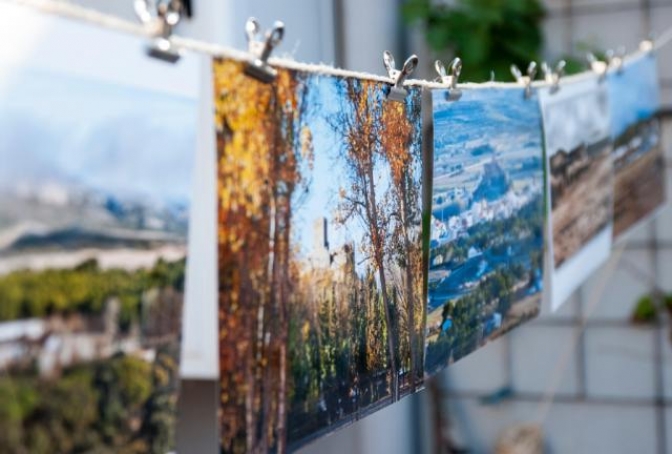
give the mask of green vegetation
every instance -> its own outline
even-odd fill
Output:
[[[176,352],[165,350],[158,352],[153,365],[135,357],[119,354],[107,360],[68,369],[58,380],[44,380],[37,378],[35,373],[18,376],[0,377],[0,447],[0,453],[60,453],[83,452],[110,453],[166,453],[173,448],[173,429],[175,416],[177,363],[174,359]]]
[[[635,323],[647,324],[656,322],[658,319],[660,310],[666,310],[672,315],[672,293],[655,295],[651,294],[644,295],[638,299],[631,315],[631,320]]]
[[[516,289],[523,283],[524,290],[530,288],[537,278],[535,270],[542,271],[543,257],[541,252],[543,227],[543,201],[540,196],[537,201],[532,202],[521,208],[517,215],[506,219],[477,225],[470,228],[467,235],[432,251],[432,255],[441,254],[450,259],[449,268],[455,269],[462,265],[466,260],[468,250],[473,247],[499,255],[504,254],[508,247],[524,242],[534,246],[529,248],[529,269],[520,262],[508,262],[499,266],[482,278],[475,289],[460,298],[449,300],[443,303],[441,325],[450,318],[452,325],[447,332],[439,332],[437,339],[428,341],[425,358],[426,370],[430,372],[445,366],[451,359],[456,360],[476,349],[483,335],[483,320],[495,312],[505,316],[515,301],[519,300],[521,296]],[[436,333],[437,327],[428,327],[431,335]]]
[[[641,297],[637,302],[632,314],[632,318],[633,322],[638,323],[652,323],[656,321],[658,317],[657,309],[652,297],[650,295],[646,295]]]
[[[443,2],[434,2],[430,0],[408,0],[403,6],[403,14],[408,21],[419,21],[423,23],[427,44],[442,58],[460,57],[464,63],[462,75],[464,80],[472,82],[480,82],[490,80],[492,70],[498,80],[511,80],[509,67],[513,62],[521,68],[527,68],[530,61],[539,61],[543,42],[541,22],[545,13],[540,0],[457,0],[448,5]]]
[[[117,269],[100,270],[96,260],[92,259],[72,269],[47,269],[42,271],[20,270],[0,277],[0,322],[23,318],[42,317],[52,314],[69,314],[74,313],[99,314],[104,308],[104,303],[111,297],[119,298],[121,305],[119,324],[122,330],[127,330],[132,321],[138,320],[143,292],[152,288],[172,287],[179,291],[183,291],[185,259],[170,263],[159,259],[153,268],[128,271]]]

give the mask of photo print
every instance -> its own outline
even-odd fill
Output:
[[[598,76],[589,74],[573,81],[566,80],[557,92],[550,87],[539,89],[543,119],[547,160],[547,177],[551,210],[549,225],[549,259],[551,288],[550,299],[552,311],[558,309],[584,281],[602,264],[608,259],[611,250],[613,193],[613,168],[611,151],[609,98],[606,84],[600,82]]]
[[[218,152],[220,378],[220,431],[222,452],[287,452],[371,413],[420,388],[423,382],[422,337],[424,322],[422,220],[421,90],[411,87],[404,103],[386,100],[389,84],[278,68],[277,80],[267,85],[246,75],[242,63],[219,58],[213,62]]]
[[[458,101],[448,100],[446,90],[433,90],[434,147],[429,269],[425,373],[430,376],[539,313],[543,279],[544,212],[544,170],[541,116],[537,99],[526,99],[522,89],[514,88],[466,89]]]
[[[646,54],[626,62],[621,72],[616,71],[608,73],[607,82],[611,114],[611,135],[613,140],[614,186],[614,219],[613,234],[615,239],[626,233],[629,229],[655,212],[665,202],[665,168],[661,136],[661,126],[656,114],[660,106],[660,94],[655,56]]]
[[[144,56],[144,41],[58,19],[38,17],[28,11],[2,7],[2,19],[21,24],[22,30],[12,37],[21,53],[6,49],[0,52],[0,309],[0,452],[93,452],[164,453],[174,451],[179,357],[192,164],[195,148],[196,104],[194,94],[182,89],[182,81],[196,81],[198,66],[186,60],[176,67],[164,67]],[[115,49],[114,56],[98,52],[101,42]],[[152,79],[159,73],[163,79],[158,87]]]

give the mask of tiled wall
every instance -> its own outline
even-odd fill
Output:
[[[641,226],[621,245],[623,253],[614,253],[610,262],[591,278],[558,313],[544,315],[451,367],[443,376],[447,391],[442,403],[448,406],[453,438],[473,452],[492,452],[498,434],[507,427],[523,423],[537,423],[542,425],[549,453],[672,453],[672,341],[669,318],[666,314],[657,326],[634,326],[629,318],[638,297],[656,287],[672,292],[672,204],[666,207],[654,221]],[[672,0],[546,0],[548,15],[545,27],[547,58],[553,60],[572,53],[578,42],[602,50],[624,45],[628,51],[635,50],[642,38],[672,26]],[[672,43],[658,53],[664,105],[672,108]],[[665,142],[668,162],[668,199],[672,199],[672,117],[665,121]],[[493,404],[483,404],[482,399],[503,389],[512,390],[511,396]]]

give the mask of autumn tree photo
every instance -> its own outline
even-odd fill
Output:
[[[297,448],[319,434],[326,433],[366,415],[412,391],[422,382],[422,350],[423,288],[420,199],[422,166],[418,92],[414,90],[405,104],[385,100],[386,84],[279,69],[276,81],[266,84],[246,76],[242,63],[217,59],[214,64],[218,158],[220,376],[221,380],[220,425],[223,452],[284,452]]]

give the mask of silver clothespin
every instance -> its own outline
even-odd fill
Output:
[[[447,86],[448,90],[447,96],[447,100],[454,101],[459,99],[462,94],[461,90],[456,87],[462,70],[462,62],[460,58],[456,57],[451,61],[448,72],[443,63],[439,60],[435,60],[435,68],[438,74],[438,81]]]
[[[271,83],[277,77],[277,71],[268,64],[268,59],[274,48],[280,44],[284,35],[284,24],[279,21],[274,22],[273,27],[266,31],[262,41],[261,36],[261,28],[259,22],[253,17],[247,20],[245,27],[248,43],[248,49],[254,60],[246,66],[245,73],[265,83]]]
[[[416,55],[412,55],[405,61],[401,70],[397,70],[394,58],[390,51],[384,51],[383,58],[383,62],[389,76],[394,82],[386,99],[403,103],[408,94],[407,90],[402,86],[405,80],[414,70],[417,67],[419,59]]]
[[[609,62],[599,60],[592,52],[587,52],[586,58],[591,68],[599,77],[599,82],[603,81],[606,77],[609,67]]]
[[[621,46],[615,51],[611,49],[606,52],[607,61],[609,68],[613,68],[618,74],[622,73],[623,69],[624,60],[626,53],[625,48]]]
[[[530,98],[532,95],[532,83],[536,77],[537,73],[537,62],[532,61],[528,66],[526,75],[523,75],[519,68],[514,64],[512,64],[510,69],[513,76],[516,79],[517,83],[524,87],[525,91],[525,98]]]
[[[649,36],[650,37],[642,41],[639,45],[639,50],[650,55],[653,55],[655,48],[655,41],[653,37]]]
[[[180,0],[169,0],[156,2],[152,0],[135,0],[134,7],[136,14],[142,23],[156,30],[154,33],[154,42],[146,49],[149,56],[171,63],[177,62],[180,57],[180,53],[171,42],[171,38],[174,27],[178,24],[181,19],[183,8]],[[152,12],[152,9],[156,11],[155,16]]]
[[[550,93],[556,93],[560,88],[560,79],[564,74],[566,63],[564,60],[560,60],[556,65],[555,69],[551,69],[550,65],[544,61],[542,64],[542,71],[544,74],[544,78],[546,82],[550,84]]]

